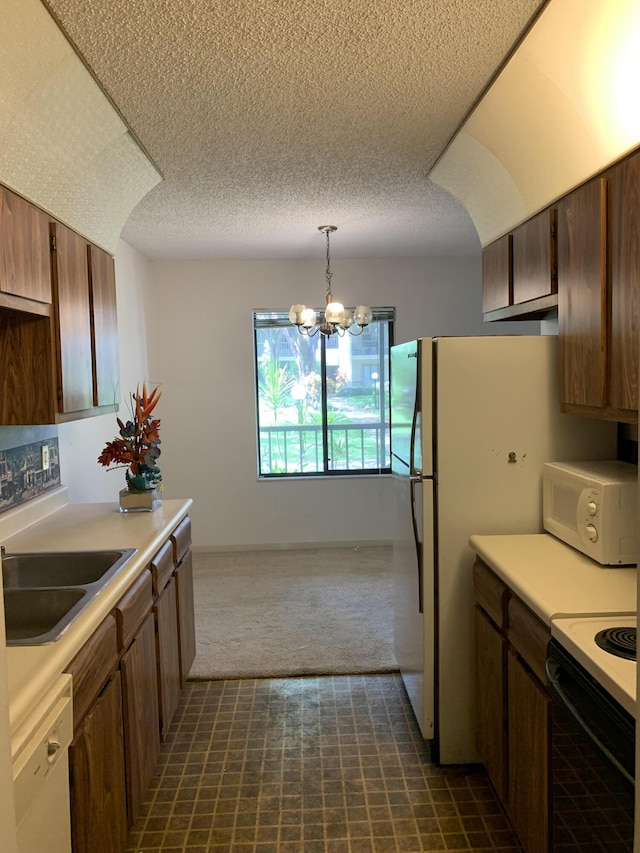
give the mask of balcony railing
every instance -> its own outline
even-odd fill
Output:
[[[390,470],[390,458],[388,425],[380,422],[354,424],[328,424],[327,430],[329,469],[325,472],[323,468],[323,430],[321,425],[279,425],[260,428],[260,475],[311,474],[356,471],[371,471]]]

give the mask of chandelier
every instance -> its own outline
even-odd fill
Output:
[[[337,230],[337,226],[325,225],[317,228],[326,235],[326,307],[322,322],[318,326],[315,310],[299,303],[292,305],[288,315],[291,323],[297,326],[299,332],[304,335],[313,336],[318,333],[327,336],[337,333],[342,337],[348,330],[351,335],[360,335],[372,320],[372,312],[370,306],[358,305],[353,311],[346,309],[342,303],[334,301],[331,286],[332,273],[330,267],[330,234]]]

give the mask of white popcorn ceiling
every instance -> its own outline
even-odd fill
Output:
[[[336,224],[339,230],[331,239],[331,255],[347,257],[419,256],[476,253],[480,244],[469,216],[450,195],[427,179],[428,171],[541,5],[541,0],[323,0],[46,0],[46,4],[166,178],[142,199],[125,225],[122,237],[149,258],[293,258],[322,256],[325,246],[317,225]]]

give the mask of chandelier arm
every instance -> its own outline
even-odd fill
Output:
[[[313,330],[309,330],[305,327],[301,325],[297,325],[298,332],[303,336],[309,337],[313,337],[317,334],[320,329],[317,325]]]

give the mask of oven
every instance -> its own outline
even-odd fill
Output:
[[[560,619],[560,628],[552,622],[552,636],[547,664],[549,686],[553,699],[551,709],[551,816],[553,850],[558,853],[632,853],[634,824],[635,728],[635,660],[617,657],[610,667],[607,663],[607,657],[615,658],[607,649],[599,647],[597,638],[605,632],[617,633],[628,643],[632,635],[635,655],[635,619],[601,617],[597,619]]]

